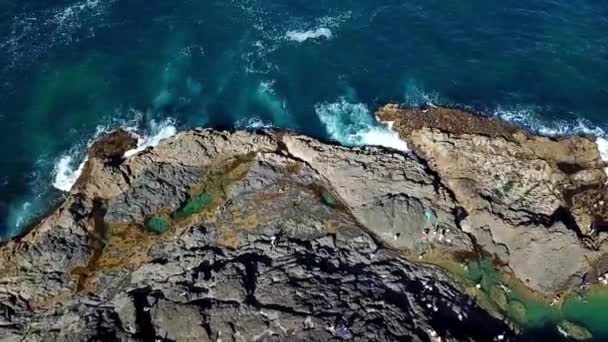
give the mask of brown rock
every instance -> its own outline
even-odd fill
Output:
[[[89,150],[89,158],[97,158],[106,161],[116,161],[122,159],[125,152],[137,147],[137,138],[125,130],[120,129],[106,135],[94,143]]]
[[[399,133],[402,138],[409,136],[414,131],[427,127],[454,134],[474,134],[483,135],[491,137],[502,137],[509,140],[514,140],[513,135],[517,133],[526,136],[526,132],[516,128],[496,118],[483,117],[456,109],[433,107],[427,109],[413,108],[401,108],[395,105],[386,105],[379,110],[376,115],[381,121],[390,122],[394,122],[393,128]]]

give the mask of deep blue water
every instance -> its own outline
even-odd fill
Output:
[[[542,130],[591,130],[602,135],[608,119],[608,2],[579,0],[494,1],[486,0],[455,1],[451,0],[406,1],[402,0],[224,0],[218,1],[172,0],[128,0],[48,1],[0,0],[0,231],[3,236],[15,235],[33,218],[63,196],[52,184],[65,188],[72,173],[81,162],[88,143],[104,131],[123,126],[133,127],[150,136],[195,126],[238,128],[266,125],[295,129],[317,137],[337,139],[345,144],[392,143],[390,134],[374,125],[373,110],[388,102],[416,104],[428,103],[464,106],[516,120]]]

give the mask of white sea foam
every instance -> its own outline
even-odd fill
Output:
[[[273,127],[272,123],[268,122],[256,117],[251,118],[243,119],[237,121],[235,125],[236,129],[249,130],[254,130]]]
[[[601,159],[604,161],[608,161],[608,140],[602,137],[598,137],[596,140],[596,144],[597,144]]]
[[[19,215],[16,219],[15,225],[18,227],[24,225],[25,221],[26,215],[22,214],[23,215]],[[21,205],[21,213],[26,213],[29,211],[32,204],[28,200]]]
[[[605,130],[592,124],[586,120],[580,118],[572,121],[560,120],[548,121],[541,119],[533,108],[527,108],[505,109],[498,107],[493,114],[498,117],[506,121],[520,125],[536,133],[547,136],[558,136],[584,134],[596,136],[606,136]]]
[[[175,120],[169,118],[157,123],[154,119],[150,123],[150,129],[149,134],[143,135],[144,136],[137,134],[138,140],[138,147],[134,149],[125,152],[124,156],[128,158],[150,147],[153,147],[157,145],[162,141],[171,137],[177,133],[177,129],[175,125]]]
[[[529,108],[525,108],[513,110],[506,110],[499,108],[493,114],[506,121],[520,125],[534,132],[547,136],[555,136],[575,135],[582,134],[594,136],[596,144],[602,160],[608,162],[608,135],[604,129],[593,125],[587,121],[579,118],[573,121],[565,121],[561,120],[548,122],[540,119],[533,109]],[[608,175],[608,167],[605,170]]]
[[[427,91],[413,79],[408,79],[404,86],[404,103],[409,106],[434,106],[437,104],[441,103],[445,104],[445,101],[443,101],[437,92]]]
[[[254,95],[255,100],[265,108],[265,112],[270,114],[272,117],[272,122],[276,125],[282,127],[293,127],[293,121],[288,110],[287,101],[276,93],[273,87],[275,82],[274,80],[269,81],[261,81]]]
[[[96,130],[92,138],[87,141],[86,146],[88,148],[98,139],[102,136],[116,129],[121,128],[131,132],[138,137],[138,148],[125,152],[125,157],[129,157],[150,147],[156,146],[163,140],[175,135],[177,131],[175,124],[175,120],[169,118],[159,122],[152,120],[149,123],[149,128],[146,133],[142,134],[137,133],[136,122],[140,117],[141,113],[135,113],[135,119],[127,121],[117,121],[102,125],[97,126]],[[62,191],[69,192],[81,174],[87,161],[84,144],[79,144],[66,153],[60,156],[55,163],[54,168],[52,185],[56,188]]]
[[[398,137],[398,134],[390,129],[389,125],[379,123],[375,121],[366,105],[360,103],[352,104],[342,97],[339,101],[332,103],[323,103],[315,105],[315,111],[320,120],[325,126],[328,133],[331,137],[346,146],[362,146],[366,145],[381,146],[392,148],[403,151],[408,151],[407,144]]]
[[[55,177],[53,182],[53,186],[58,189],[67,192],[69,192],[81,174],[87,159],[78,164],[71,155],[64,155],[59,158],[54,170]]]
[[[104,24],[105,16],[110,5],[114,0],[80,0],[66,6],[56,6],[46,9],[22,13],[10,19],[10,30],[7,34],[4,41],[0,41],[0,49],[10,60],[9,65],[5,66],[10,68],[35,61],[53,47],[61,45],[68,45],[75,41],[85,39],[94,36],[97,28]]]
[[[494,116],[511,123],[521,126],[534,133],[546,136],[553,137],[572,135],[587,135],[595,137],[595,141],[598,147],[601,157],[604,161],[608,161],[608,133],[604,128],[596,126],[587,120],[581,118],[570,120],[546,120],[538,114],[543,111],[543,107],[529,106],[521,106],[499,107],[489,112]],[[425,91],[415,80],[411,79],[405,83],[404,104],[408,106],[422,106],[420,105],[433,106],[437,105],[446,106],[453,106],[454,104],[442,99],[438,93]]]
[[[273,80],[266,81],[262,81],[259,86],[259,90],[268,94],[273,95],[275,94],[274,86],[276,82],[276,80],[272,79]]]
[[[285,38],[289,40],[299,42],[303,42],[309,39],[317,39],[323,37],[327,39],[332,39],[332,32],[329,28],[325,27],[320,27],[313,30],[299,31],[301,30],[291,30],[286,32]]]
[[[342,23],[352,18],[352,11],[346,11],[344,12],[335,12],[328,15],[320,18],[316,20],[317,24],[324,26],[322,27],[336,28],[341,27]]]
[[[69,22],[76,19],[75,17],[79,16],[83,11],[90,10],[88,11],[95,10],[99,4],[99,0],[87,0],[72,5],[65,8],[54,15],[54,19],[61,25],[64,25]],[[73,25],[73,22],[68,24]]]
[[[4,239],[12,237],[20,233],[25,225],[27,224],[32,217],[35,217],[35,212],[39,209],[35,206],[39,203],[32,203],[32,201],[37,202],[37,198],[29,199],[26,200],[22,199],[11,204],[9,208],[7,220],[8,226],[0,228],[0,238]]]
[[[52,185],[57,189],[65,192],[69,192],[80,176],[88,159],[86,156],[82,156],[84,147],[83,144],[78,144],[69,151],[58,158],[53,169],[53,181]],[[103,125],[98,125],[92,138],[88,140],[86,146],[90,147],[93,142],[103,135],[111,131],[110,127]]]

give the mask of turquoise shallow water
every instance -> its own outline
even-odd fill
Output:
[[[32,1],[0,0],[0,235],[11,237],[63,195],[56,187],[67,189],[90,141],[103,132],[118,127],[131,127],[148,136],[170,135],[174,129],[203,126],[233,129],[268,125],[289,128],[347,144],[395,144],[394,139],[373,122],[373,109],[387,102],[414,104],[428,103],[464,106],[500,115],[547,132],[591,130],[603,135],[608,99],[608,3],[599,1],[471,1],[333,0],[313,1],[291,0],[226,0],[218,1],[92,0]]]

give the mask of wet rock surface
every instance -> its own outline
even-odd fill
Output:
[[[408,140],[415,152],[399,152],[381,148],[344,148],[291,133],[270,131],[256,133],[197,130],[180,133],[157,146],[115,163],[107,163],[107,152],[91,153],[82,177],[62,204],[26,235],[0,246],[0,339],[8,341],[156,340],[169,341],[305,341],[355,340],[368,341],[446,341],[489,341],[501,335],[508,340],[519,333],[500,314],[482,309],[454,276],[431,263],[412,262],[428,254],[447,257],[479,254],[480,247],[508,262],[514,273],[533,288],[549,293],[565,286],[577,285],[589,270],[588,262],[602,253],[582,243],[584,232],[573,230],[572,222],[582,222],[572,209],[570,221],[559,208],[569,208],[560,189],[605,182],[605,174],[594,173],[589,166],[599,161],[582,145],[586,155],[567,157],[586,167],[569,173],[560,171],[556,158],[543,157],[518,143],[524,137],[480,136],[463,128],[455,135],[420,125],[409,130]],[[536,138],[525,136],[529,144],[545,144]],[[574,194],[568,200],[588,209]],[[118,151],[99,144],[95,151]],[[476,174],[462,174],[468,168],[477,168]]]
[[[118,130],[106,135],[97,141],[90,147],[89,152],[90,157],[99,159],[109,163],[117,164],[121,162],[125,153],[126,152],[137,147],[137,138],[130,133],[124,130]]]

